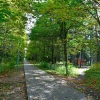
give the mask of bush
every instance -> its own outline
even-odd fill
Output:
[[[79,74],[78,68],[72,64],[69,64],[68,67],[68,71],[70,76],[74,76]]]
[[[7,63],[3,62],[2,63],[0,67],[0,73],[5,73],[9,71],[10,70],[15,68],[15,64],[16,64],[13,60],[10,62],[5,62]]]
[[[85,81],[86,85],[91,87],[92,88],[96,88],[94,89],[100,90],[100,63],[96,63],[98,64],[94,64],[90,69],[85,72]]]
[[[69,64],[68,67],[69,76],[74,76],[78,74],[78,68],[76,68],[73,64]],[[56,69],[57,73],[65,75],[66,73],[66,69],[64,65],[59,65],[61,66],[56,66],[55,71]]]
[[[66,70],[65,71],[65,67],[62,65],[59,66],[55,65],[54,70],[59,74],[60,74],[64,75]]]
[[[52,65],[46,62],[41,62],[40,61],[39,66],[46,69],[51,69],[52,67]]]
[[[65,75],[66,73],[66,69],[64,65],[62,64],[63,65],[57,64],[52,64],[45,62],[40,62],[39,67],[45,70],[50,70],[48,71],[52,70],[51,71],[53,70],[54,73],[54,71],[58,74],[60,74]],[[77,69],[74,65],[70,64],[68,66],[69,75],[72,76],[74,76],[78,74],[78,67]]]

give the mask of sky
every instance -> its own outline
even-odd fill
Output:
[[[33,28],[36,22],[36,18],[33,18],[34,15],[30,13],[27,13],[26,16],[28,19],[26,25],[25,29],[26,27],[26,32],[27,34],[31,33],[32,26]],[[46,2],[48,0],[32,0],[35,2]]]
[[[26,25],[25,29],[26,27],[26,33],[29,34],[31,32],[32,26],[33,28],[36,22],[36,18],[33,18],[33,15],[31,13],[27,13],[29,14],[26,14],[27,20],[28,18]]]

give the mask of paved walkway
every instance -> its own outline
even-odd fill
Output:
[[[64,80],[59,80],[55,78],[51,75],[50,75],[36,67],[26,61],[24,61],[24,63],[25,75],[27,88],[28,100],[87,100],[84,94],[83,94],[72,88],[66,84],[65,84]]]

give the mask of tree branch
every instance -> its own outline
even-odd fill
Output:
[[[93,0],[99,7],[100,5],[100,3],[98,1],[94,0]]]

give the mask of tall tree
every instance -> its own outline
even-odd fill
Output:
[[[100,47],[99,42],[100,44],[99,38],[100,38],[99,34],[100,22],[100,12],[99,14],[100,8],[100,2],[97,0],[88,0],[84,2],[83,3],[86,9],[95,20],[97,21],[98,25],[94,25],[95,29],[94,30],[96,42],[97,51],[96,56],[96,60],[97,58],[96,62],[100,62]]]
[[[9,56],[12,60],[14,57],[14,56],[11,56],[12,55],[11,52],[12,51],[14,50],[16,53],[12,53],[14,54],[13,55],[15,54],[15,57],[17,60],[16,56],[17,58],[16,54],[17,56],[17,51],[19,47],[18,45],[18,41],[23,40],[23,38],[25,31],[25,26],[26,20],[27,20],[25,16],[26,12],[30,12],[31,10],[30,7],[31,9],[30,5],[31,7],[31,3],[30,1],[32,0],[24,0],[22,1],[18,0],[12,1],[14,0],[1,0],[0,3],[0,52],[1,52],[0,54],[2,53],[2,55],[0,55],[1,61],[3,60],[1,59],[5,59],[2,61],[7,61],[5,56],[8,56],[9,59]],[[12,44],[9,42],[12,42],[14,47],[14,49],[12,49]],[[20,45],[24,44],[23,43],[23,42],[24,41],[20,42]],[[15,45],[17,48],[15,49]],[[16,39],[17,37],[17,41]],[[23,6],[24,5],[26,6]],[[30,8],[30,11],[29,10]],[[15,61],[16,63],[16,60]]]
[[[69,30],[77,25],[81,25],[83,23],[78,22],[80,21],[78,20],[84,17],[85,17],[85,13],[84,8],[80,3],[80,1],[74,0],[68,0],[70,1],[66,0],[68,1],[63,0],[57,1],[59,0],[48,0],[48,1],[44,3],[39,3],[41,2],[36,3],[35,7],[34,12],[37,12],[34,14],[37,14],[37,17],[41,16],[48,15],[53,21],[54,22],[59,25],[60,29],[60,31],[59,35],[63,45],[64,54],[65,62],[66,70],[66,74],[68,74],[67,61],[67,41],[68,43],[67,38]]]

